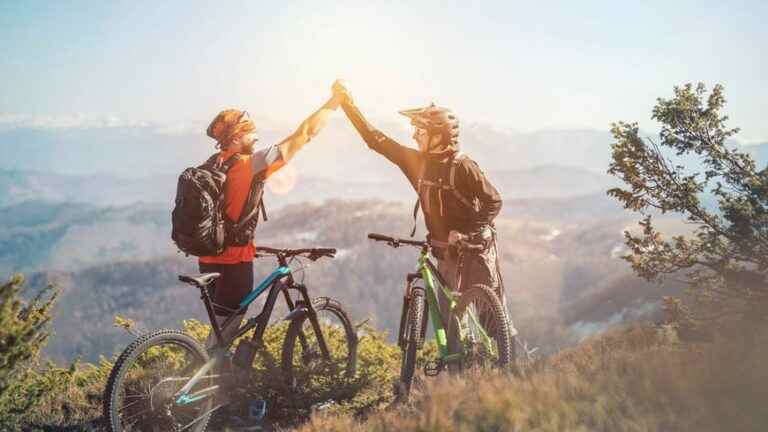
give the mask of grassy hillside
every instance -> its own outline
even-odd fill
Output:
[[[470,374],[459,378],[444,377],[429,381],[409,405],[375,412],[360,423],[350,415],[331,416],[319,415],[298,430],[302,432],[341,431],[551,431],[762,431],[768,429],[768,413],[764,405],[768,392],[768,373],[764,366],[768,358],[765,333],[758,343],[746,344],[740,340],[724,340],[711,344],[699,345],[678,343],[651,327],[636,327],[610,332],[559,354],[541,363],[524,379],[504,375]]]
[[[613,330],[535,364],[524,377],[488,372],[472,371],[462,376],[417,377],[417,388],[410,401],[404,404],[392,404],[391,384],[398,371],[399,351],[370,329],[361,340],[359,375],[348,386],[329,389],[337,396],[330,408],[318,411],[307,408],[284,408],[279,387],[271,387],[265,375],[258,375],[249,384],[256,395],[268,395],[272,408],[266,430],[294,430],[298,432],[347,431],[649,431],[763,431],[768,424],[768,412],[764,410],[764,402],[768,396],[768,373],[763,366],[768,361],[767,336],[764,332],[749,344],[739,337],[722,338],[706,344],[679,341],[672,331],[644,325]],[[50,368],[38,374],[35,380],[51,382],[55,390],[47,394],[26,418],[27,430],[66,431],[104,431],[100,412],[101,394],[111,363],[103,359],[100,365],[77,364],[68,369]],[[284,328],[276,327],[267,336],[268,343],[277,346]],[[189,322],[186,331],[202,339],[205,330],[195,323]],[[224,430],[219,419],[213,418],[213,430]],[[351,389],[346,395],[340,388]]]

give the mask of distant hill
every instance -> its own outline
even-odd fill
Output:
[[[135,203],[160,204],[171,209],[175,193],[177,175],[158,175],[136,178],[127,178],[110,175],[67,175],[35,171],[6,170],[0,169],[0,208],[29,201],[39,201],[73,203],[78,202],[98,206],[124,206]],[[547,165],[527,169],[513,170],[487,171],[489,177],[506,199],[531,198],[558,198],[600,193],[617,184],[616,180],[608,175],[568,166]],[[301,174],[297,174],[295,186],[290,192],[277,194],[269,186],[266,198],[268,208],[279,208],[286,204],[300,202],[321,202],[328,199],[362,199],[375,198],[410,202],[416,199],[414,191],[396,167],[384,167],[390,171],[380,178],[369,180],[352,176],[342,180],[329,177],[311,177]],[[280,182],[286,173],[277,172],[274,181]]]
[[[203,318],[203,310],[194,291],[176,281],[176,274],[196,271],[195,259],[177,253],[168,238],[166,210],[140,206],[104,209],[59,205],[29,203],[2,211],[7,220],[15,220],[14,235],[8,235],[0,246],[5,262],[18,260],[18,248],[27,243],[30,263],[37,258],[36,272],[27,270],[34,288],[52,282],[64,290],[53,326],[59,336],[52,341],[47,353],[59,359],[69,359],[78,354],[91,361],[97,353],[110,353],[127,342],[121,331],[110,326],[114,315],[119,313],[139,321],[143,327],[178,326],[179,320],[190,317]],[[633,278],[626,263],[617,258],[622,254],[622,230],[632,226],[634,219],[617,214],[576,219],[561,201],[562,214],[551,213],[551,218],[534,218],[520,214],[504,216],[497,221],[504,274],[511,314],[525,338],[550,350],[576,341],[587,323],[600,324],[607,321],[648,317],[661,292]],[[383,232],[406,237],[410,229],[410,205],[392,202],[331,200],[320,204],[293,204],[273,213],[271,220],[258,228],[257,244],[280,246],[327,246],[339,248],[338,258],[313,264],[306,272],[313,295],[329,295],[345,302],[356,321],[371,317],[375,326],[394,332],[399,316],[403,274],[413,268],[417,250],[405,248],[394,250],[365,239],[366,232]],[[257,261],[257,275],[265,275],[275,263],[268,259]],[[34,221],[23,218],[25,213],[48,214]],[[514,202],[504,208],[514,208]],[[629,307],[632,313],[622,311]]]
[[[124,177],[140,177],[177,173],[186,166],[197,163],[214,152],[213,141],[204,135],[204,127],[174,131],[152,126],[121,127],[43,129],[21,128],[0,131],[0,152],[5,156],[0,162],[0,169],[63,173],[79,175],[108,174]],[[504,130],[481,124],[467,124],[461,128],[462,149],[488,170],[515,170],[526,169],[539,165],[562,165],[578,167],[596,172],[603,172],[609,158],[611,137],[607,131],[580,130],[551,130],[526,133]],[[326,129],[298,155],[295,162],[302,175],[340,180],[379,181],[393,169],[389,163],[369,150],[348,122],[342,118],[334,118]],[[377,125],[386,133],[407,146],[413,146],[412,131],[403,123],[392,124],[383,122]],[[293,131],[264,129],[260,131],[261,141],[265,145],[278,142]]]
[[[146,125],[140,126],[42,129],[23,127],[0,131],[0,169],[81,175],[108,174],[126,178],[138,178],[159,175],[175,175],[185,167],[202,161],[215,151],[213,141],[204,135],[204,125],[179,128]],[[544,165],[571,166],[600,174],[604,173],[610,160],[610,148],[613,138],[607,130],[572,129],[525,132],[503,129],[480,123],[462,124],[461,135],[462,149],[488,171],[525,170]],[[344,181],[378,182],[387,179],[397,169],[368,149],[346,119],[334,117],[324,131],[298,155],[295,161],[296,168],[303,176]],[[404,145],[413,146],[412,131],[405,122],[374,122],[380,129]],[[278,142],[290,134],[292,129],[263,128],[259,131],[263,145]],[[763,165],[768,164],[768,143],[743,147]]]

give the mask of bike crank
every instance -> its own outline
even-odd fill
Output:
[[[435,360],[429,361],[424,365],[423,370],[425,376],[434,377],[444,370],[445,364],[442,359]]]

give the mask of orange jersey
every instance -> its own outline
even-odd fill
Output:
[[[225,186],[224,207],[226,215],[231,221],[238,221],[245,205],[248,197],[253,176],[266,169],[265,177],[268,177],[285,164],[276,146],[270,146],[250,155],[243,155],[228,171]],[[217,256],[204,256],[199,258],[200,263],[233,264],[244,262],[249,262],[254,259],[255,249],[253,242],[243,246],[227,246],[223,253]],[[221,151],[219,157],[219,162],[224,161],[234,155],[235,151]]]
[[[255,152],[251,155],[244,155],[228,172],[225,187],[225,211],[228,218],[233,221],[238,221],[248,197],[253,176],[263,172],[265,179],[281,168],[320,131],[330,114],[338,105],[338,101],[330,100],[302,123],[297,130],[277,145],[270,145]],[[221,255],[200,257],[198,261],[202,263],[225,264],[236,264],[242,262],[249,262],[254,259],[255,249],[253,242],[245,246],[228,246]],[[234,151],[221,151],[219,157],[221,162],[234,155]]]

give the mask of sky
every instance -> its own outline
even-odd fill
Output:
[[[657,97],[671,97],[673,86],[691,82],[725,85],[730,126],[742,127],[738,139],[747,143],[768,140],[768,84],[768,56],[768,1],[674,1],[620,2],[611,1],[385,2],[372,3],[354,2],[162,1],[0,1],[0,123],[68,127],[96,119],[105,124],[152,124],[175,125],[207,123],[219,110],[230,107],[245,108],[273,128],[298,123],[328,97],[333,79],[344,78],[359,106],[373,118],[398,121],[397,110],[435,103],[453,108],[463,121],[480,122],[518,131],[581,128],[607,130],[612,121],[639,121],[642,128],[653,129],[650,113]]]

